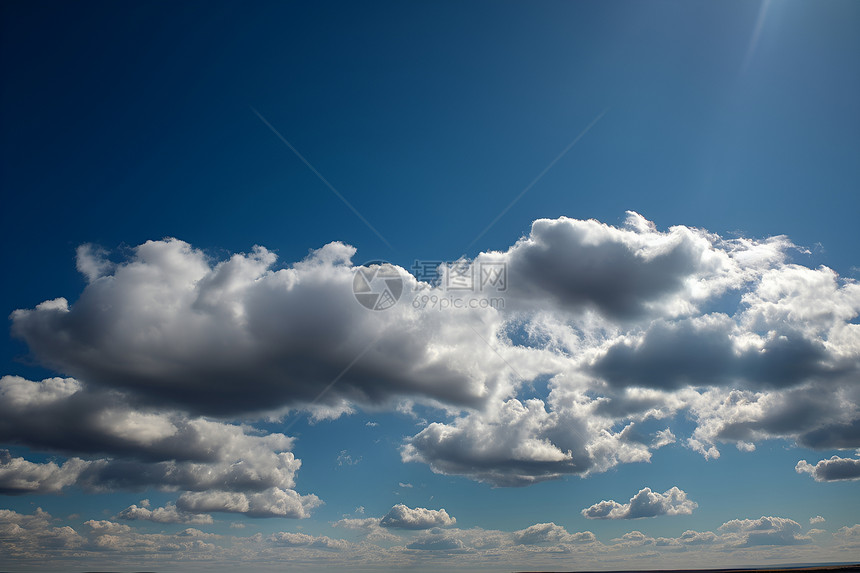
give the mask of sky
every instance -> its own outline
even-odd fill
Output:
[[[201,571],[625,570],[860,561],[860,160],[860,4],[851,1],[305,2],[12,2],[0,4],[2,305],[8,321],[0,353],[0,569],[20,571],[118,570]]]

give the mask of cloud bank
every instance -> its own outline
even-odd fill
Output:
[[[478,253],[472,265],[504,265],[507,276],[503,307],[427,309],[409,303],[415,295],[461,297],[446,284],[423,283],[400,268],[404,297],[388,311],[369,311],[352,296],[355,248],[336,241],[313,251],[302,261],[282,263],[264,246],[219,259],[176,238],[145,242],[120,261],[102,248],[86,244],[77,251],[77,266],[88,282],[84,289],[11,313],[12,334],[26,343],[33,359],[61,375],[36,382],[12,375],[0,378],[0,443],[58,453],[66,458],[41,463],[10,453],[0,455],[0,487],[5,494],[52,493],[76,486],[92,491],[139,490],[155,487],[177,491],[175,508],[192,516],[231,511],[257,516],[305,517],[322,502],[314,495],[295,492],[295,475],[302,464],[292,453],[293,438],[253,426],[301,409],[322,420],[356,412],[424,408],[429,423],[401,443],[401,460],[498,486],[524,486],[569,475],[590,476],[624,463],[648,463],[655,449],[679,443],[715,460],[726,443],[749,453],[764,439],[786,439],[808,448],[860,448],[860,324],[860,285],[825,267],[810,268],[791,260],[805,255],[785,237],[728,238],[681,224],[662,231],[639,214],[629,213],[622,226],[568,218],[535,220],[528,234],[504,250]],[[603,517],[661,511],[663,495],[649,490],[643,497],[586,510]],[[853,460],[797,466],[820,481],[853,478]],[[693,421],[693,429],[683,433],[672,423],[680,417]],[[545,381],[546,390],[536,391],[535,380]],[[454,270],[443,266],[443,280]]]

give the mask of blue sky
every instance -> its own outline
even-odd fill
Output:
[[[0,451],[1,568],[40,570],[136,566],[178,571],[202,567],[226,569],[251,558],[260,570],[293,564],[297,570],[498,568],[617,569],[860,560],[858,422],[860,355],[858,266],[860,155],[860,6],[852,2],[608,2],[128,3],[6,2],[2,10],[2,298],[10,326],[2,345]],[[444,268],[438,285],[408,274],[417,262],[449,262],[472,259],[472,270],[504,268],[505,289],[454,291]],[[394,308],[369,311],[353,297],[354,277],[387,260],[404,288]],[[492,293],[499,299],[487,309],[440,308],[441,301],[487,302]]]

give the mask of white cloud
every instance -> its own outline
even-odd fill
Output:
[[[10,494],[33,493],[56,493],[76,482],[81,475],[92,463],[78,458],[72,458],[59,465],[52,461],[41,463],[34,463],[20,457],[12,457],[8,450],[0,450],[0,493]]]
[[[526,485],[539,481],[556,478],[566,473],[582,473],[594,464],[585,448],[587,429],[583,421],[554,412],[547,412],[543,402],[535,399],[522,402],[514,398],[482,413],[474,413],[458,419],[452,424],[432,423],[407,442],[401,452],[404,461],[418,461],[426,463],[436,472],[466,475],[474,479],[504,486]]]
[[[319,502],[315,495],[302,496],[292,490],[301,463],[290,450],[294,440],[280,433],[262,433],[251,427],[218,422],[173,411],[157,412],[132,408],[119,394],[90,390],[76,380],[55,378],[34,382],[17,377],[5,376],[0,381],[0,436],[34,447],[43,447],[75,454],[105,454],[111,457],[88,460],[72,457],[60,465],[52,461],[38,464],[21,458],[12,458],[8,451],[0,450],[0,489],[9,493],[37,493],[56,492],[73,485],[95,491],[131,490],[150,487],[214,494],[220,492],[246,500],[246,513],[260,516],[305,517]],[[171,505],[155,510],[133,506],[120,514],[124,518],[164,522],[205,523],[208,517],[187,515]],[[190,504],[189,499],[180,497],[183,503]]]
[[[515,544],[524,545],[549,544],[576,543],[587,543],[596,541],[594,534],[589,531],[574,533],[568,533],[566,529],[553,523],[540,523],[515,532],[511,535]]]
[[[766,517],[754,520],[733,520],[721,526],[719,534],[689,530],[676,537],[653,537],[640,531],[628,531],[605,545],[590,532],[572,533],[553,523],[539,523],[515,532],[480,529],[432,528],[423,532],[386,530],[383,537],[365,536],[359,543],[327,535],[289,532],[220,535],[206,531],[204,526],[186,528],[175,533],[142,533],[133,521],[126,524],[103,520],[88,520],[82,525],[56,527],[57,520],[38,508],[30,515],[0,509],[0,554],[5,565],[15,570],[38,561],[75,559],[95,569],[133,569],[135,565],[158,563],[160,569],[195,567],[192,563],[208,568],[220,563],[251,562],[259,569],[283,567],[283,562],[320,564],[326,569],[351,567],[361,569],[387,570],[425,567],[469,569],[493,561],[496,568],[524,570],[529,564],[548,571],[563,558],[596,569],[596,564],[613,562],[617,568],[645,569],[645,562],[680,563],[675,557],[693,550],[698,564],[715,567],[750,559],[763,561],[776,555],[786,559],[801,554],[822,562],[832,558],[849,561],[860,541],[860,525],[842,528],[833,535],[834,545],[829,535],[803,535],[798,524],[786,518]],[[377,519],[371,519],[368,528],[356,523],[336,525],[360,531],[379,527]],[[805,546],[800,554],[786,546]]]
[[[333,523],[333,527],[339,527],[352,530],[360,531],[368,541],[398,541],[400,538],[393,534],[386,529],[380,526],[380,518],[344,518]]]
[[[676,437],[669,428],[657,431],[655,439],[652,445],[653,448],[656,449],[675,443],[677,441]]]
[[[571,474],[587,476],[623,463],[650,462],[652,451],[678,440],[713,460],[724,443],[749,452],[763,439],[782,438],[817,448],[860,448],[860,390],[854,382],[860,370],[860,285],[825,268],[811,269],[787,261],[792,244],[786,237],[726,239],[700,229],[677,225],[664,231],[632,212],[623,227],[566,218],[536,220],[528,234],[506,250],[478,254],[474,264],[505,263],[508,274],[505,309],[421,311],[405,301],[384,312],[367,311],[352,297],[354,247],[332,242],[298,262],[279,268],[274,254],[262,247],[218,261],[180,240],[148,241],[116,264],[99,248],[84,244],[78,251],[78,267],[89,282],[79,297],[72,293],[12,313],[12,333],[27,343],[34,358],[68,377],[33,382],[9,375],[0,380],[0,443],[19,443],[35,451],[62,452],[67,461],[37,464],[21,459],[0,476],[17,491],[57,491],[72,484],[101,491],[156,486],[180,491],[188,507],[255,508],[257,514],[305,515],[311,504],[293,489],[300,462],[292,455],[292,439],[239,424],[304,408],[318,420],[366,410],[422,408],[423,429],[402,444],[402,460],[427,464],[436,473],[461,475],[498,486],[522,486]],[[667,428],[653,435],[653,422],[681,415],[694,421],[692,435],[676,436]],[[421,284],[402,269],[406,298],[417,292],[449,295],[444,288]],[[545,375],[549,394],[536,396],[532,380]],[[823,461],[798,471],[829,475]],[[287,492],[279,503],[264,501],[265,492]],[[727,309],[723,294],[742,299],[736,309]]]
[[[815,524],[823,523],[827,520],[825,518],[819,515],[817,515],[809,518],[809,523],[814,525]]]
[[[349,410],[344,403],[388,404],[396,397],[413,397],[465,406],[478,406],[501,385],[508,385],[511,374],[475,332],[486,339],[493,339],[500,322],[494,310],[426,313],[404,303],[384,312],[371,312],[357,303],[352,293],[354,248],[340,243],[330,243],[289,268],[272,271],[276,255],[261,247],[216,263],[183,241],[168,239],[138,245],[131,259],[116,266],[108,277],[91,282],[73,305],[54,303],[12,313],[13,334],[23,339],[40,360],[92,385],[131,392],[150,402],[208,414],[240,414],[309,406],[313,401],[330,415]],[[417,281],[401,268],[407,295],[414,290]],[[320,394],[337,377],[338,383]]]
[[[226,512],[231,513],[242,513],[252,517],[273,517],[306,518],[310,516],[310,511],[322,504],[321,500],[313,494],[303,496],[292,490],[273,487],[257,493],[249,493],[230,491],[216,491],[184,492],[175,503],[181,511],[192,513]]]
[[[624,505],[613,500],[602,501],[582,510],[582,515],[590,519],[633,519],[666,515],[689,515],[698,507],[698,503],[687,499],[687,493],[674,486],[662,494],[654,492],[648,487],[642,489]]]
[[[423,508],[410,508],[402,504],[397,504],[379,521],[380,526],[388,528],[418,530],[419,529],[429,529],[434,527],[449,526],[456,523],[456,519],[450,516],[445,509],[435,510]]]
[[[737,288],[771,265],[780,263],[791,244],[783,236],[760,242],[747,240],[727,241],[697,229],[677,225],[664,233],[637,213],[628,212],[626,226],[618,228],[592,220],[584,221],[563,217],[554,220],[540,219],[533,223],[530,234],[503,253],[482,253],[476,262],[504,262],[507,266],[509,288],[505,300],[524,308],[545,310],[549,307],[576,313],[593,309],[612,319],[627,320],[650,314],[674,316],[693,312],[699,303],[732,287]]]
[[[729,521],[720,526],[720,530],[729,534],[729,540],[732,545],[744,547],[751,546],[788,545],[806,544],[811,542],[811,538],[801,533],[802,529],[798,523],[790,519],[777,517],[763,517],[756,519],[737,519]]]
[[[823,482],[827,481],[850,480],[856,480],[860,479],[860,457],[856,458],[841,458],[834,455],[829,459],[821,460],[815,465],[810,464],[805,460],[800,460],[797,464],[795,469],[799,473],[809,473],[816,481]]]
[[[406,545],[407,549],[422,551],[430,551],[451,553],[449,552],[460,553],[465,552],[467,549],[464,543],[459,539],[450,536],[442,535],[431,535],[417,539]]]
[[[143,504],[148,500],[143,500],[140,506],[134,504],[123,510],[117,516],[117,518],[130,521],[137,520],[144,520],[159,523],[209,524],[213,522],[212,516],[205,514],[193,514],[180,511],[172,504],[168,504],[163,507],[159,507],[154,509],[150,509]]]
[[[326,536],[313,536],[301,533],[278,532],[266,538],[271,542],[277,545],[289,547],[304,547],[317,548],[331,550],[342,550],[349,547],[349,543],[343,540],[333,539]]]
[[[705,532],[699,532],[691,530],[687,530],[677,539],[681,544],[688,545],[709,545],[717,542],[718,536],[712,532],[709,531]]]

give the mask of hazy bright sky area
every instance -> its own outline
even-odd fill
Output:
[[[2,311],[9,319],[0,350],[0,570],[307,571],[606,570],[860,561],[860,3],[850,0],[339,2],[47,2],[8,0],[0,5]]]

